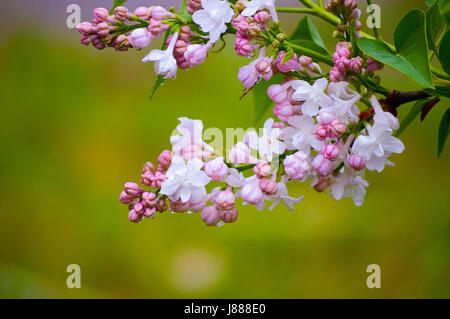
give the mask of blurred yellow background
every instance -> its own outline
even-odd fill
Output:
[[[369,187],[364,205],[358,209],[349,198],[338,202],[326,195],[315,193],[307,183],[289,188],[292,196],[307,195],[292,213],[279,206],[274,212],[260,212],[248,207],[240,207],[238,223],[215,228],[206,227],[198,214],[185,215],[165,213],[137,225],[127,222],[127,208],[117,200],[126,181],[139,181],[141,165],[148,161],[155,161],[160,151],[169,147],[169,136],[181,116],[204,120],[205,127],[249,127],[254,125],[252,96],[238,101],[242,88],[237,79],[238,68],[250,62],[233,54],[231,35],[226,51],[211,55],[204,64],[189,71],[180,71],[175,81],[168,81],[157,93],[151,106],[147,105],[147,94],[154,81],[153,66],[139,62],[147,51],[119,53],[112,50],[99,51],[79,44],[80,34],[65,25],[67,5],[76,1],[1,1],[0,10],[8,13],[2,23],[3,29],[0,52],[1,155],[0,160],[1,213],[0,218],[0,298],[315,298],[450,298],[450,226],[449,145],[439,160],[436,156],[438,123],[449,104],[448,98],[432,110],[423,124],[417,120],[400,136],[407,148],[404,154],[391,157],[397,167],[387,167],[383,173],[367,173]],[[382,35],[391,42],[393,30],[399,19],[412,7],[425,8],[424,1],[374,1],[382,6]],[[418,89],[416,84],[394,71],[386,70],[381,73],[384,85],[400,90]],[[67,289],[66,284],[66,267],[69,263],[81,266],[81,289]],[[381,289],[368,289],[366,267],[373,262],[381,266]],[[90,20],[92,8],[100,6],[110,7],[112,1],[78,1],[82,8],[82,20]],[[336,44],[330,36],[332,28],[319,21],[318,26],[329,50]],[[130,9],[139,5],[161,4],[178,6],[182,1],[130,1]],[[297,16],[281,14],[283,28],[293,30]],[[280,6],[297,6],[297,1],[280,1]],[[400,119],[410,110],[408,105],[401,108]],[[363,13],[362,21],[368,18],[361,0]],[[151,47],[159,46],[158,40]]]

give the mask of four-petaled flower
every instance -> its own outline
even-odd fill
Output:
[[[279,140],[281,132],[280,128],[272,128],[274,121],[271,117],[265,123],[262,131],[262,135],[260,138],[255,132],[251,132],[246,135],[246,137],[248,140],[248,145],[253,149],[258,150],[260,157],[269,160],[267,161],[272,161],[274,154],[280,155],[284,153],[286,149],[286,145],[281,141]]]
[[[213,43],[217,42],[221,34],[225,32],[227,28],[226,23],[229,23],[232,19],[234,15],[234,11],[231,7],[228,1],[222,0],[203,0],[201,1],[203,9],[195,12],[192,17],[193,21],[200,26],[202,31],[209,34],[210,39]]]
[[[327,89],[328,81],[326,78],[322,78],[315,81],[315,82],[312,86],[307,82],[303,80],[295,80],[288,82],[288,85],[294,89],[295,91],[292,96],[292,100],[303,102],[301,109],[304,114],[311,116],[316,116],[319,112],[319,107],[328,107],[332,105],[333,100],[323,92]]]
[[[195,157],[191,159],[186,163],[180,156],[174,157],[170,166],[166,174],[167,179],[162,184],[160,193],[168,196],[171,201],[176,201],[180,198],[183,203],[187,202],[191,199],[197,201],[203,200],[207,195],[205,187],[211,180],[202,170],[203,162]]]

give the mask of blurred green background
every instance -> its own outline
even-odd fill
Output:
[[[254,125],[252,96],[238,101],[242,85],[236,80],[238,68],[249,61],[233,54],[231,43],[222,54],[211,54],[204,64],[189,71],[180,71],[176,81],[169,81],[158,91],[152,105],[147,105],[147,94],[154,80],[153,66],[139,61],[147,51],[119,53],[108,50],[100,51],[79,45],[79,33],[65,26],[67,1],[2,1],[1,9],[9,13],[2,23],[6,30],[0,43],[0,90],[1,122],[0,191],[1,195],[0,236],[0,298],[268,298],[450,298],[450,223],[449,148],[445,150],[440,159],[436,158],[438,122],[449,104],[446,99],[431,111],[424,124],[416,120],[401,137],[406,146],[404,154],[391,157],[397,167],[389,167],[381,174],[368,172],[367,179],[370,183],[364,206],[358,208],[348,199],[337,202],[325,195],[316,193],[306,185],[291,185],[291,196],[307,195],[292,213],[280,207],[273,212],[260,212],[248,207],[239,207],[240,217],[235,224],[214,228],[206,227],[198,214],[185,215],[165,213],[137,225],[127,222],[127,208],[117,200],[126,181],[139,181],[141,165],[147,161],[154,161],[161,150],[169,147],[169,136],[181,116],[202,119],[206,127],[249,127]],[[400,17],[413,7],[425,8],[423,1],[374,1],[382,6],[382,35],[391,42],[393,30]],[[385,85],[400,90],[418,89],[416,84],[394,71],[384,70],[381,75]],[[66,266],[77,263],[81,268],[81,289],[67,289],[66,284]],[[366,267],[373,262],[381,266],[381,289],[368,289]],[[90,20],[92,7],[110,6],[112,1],[82,1],[82,20]],[[330,50],[335,44],[329,35],[333,29],[319,21],[318,26]],[[291,31],[295,25],[296,16],[282,14],[283,27]],[[167,3],[178,6],[181,1],[131,1],[130,8],[142,4]],[[408,105],[401,108],[400,119],[410,109]],[[295,1],[280,1],[280,5],[297,5]],[[363,4],[363,23],[367,17]]]

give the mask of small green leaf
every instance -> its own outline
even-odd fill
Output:
[[[411,123],[422,111],[423,107],[431,100],[430,98],[426,98],[424,99],[418,100],[411,108],[409,112],[401,122],[400,124],[400,128],[396,131],[395,136],[398,137]]]
[[[191,14],[187,11],[187,5],[189,0],[183,0],[183,2],[178,12],[178,14],[182,20],[186,22],[191,20],[192,18]]]
[[[159,88],[163,85],[165,81],[164,76],[160,75],[157,75],[155,82],[149,93],[148,99],[149,97],[149,104],[152,100],[154,95],[158,88]]]
[[[438,137],[438,157],[440,156],[443,150],[450,131],[449,132],[450,118],[450,109],[449,107],[443,116],[442,119],[440,123]]]
[[[281,64],[284,64],[285,63],[294,57],[295,54],[293,50],[291,49],[289,49],[285,54],[283,57],[282,61],[281,59]]]
[[[255,122],[258,123],[273,103],[273,102],[267,95],[267,89],[272,85],[281,83],[283,79],[283,75],[279,74],[275,74],[270,81],[262,81],[254,86],[252,90],[253,91],[255,107]]]
[[[310,41],[314,43],[321,48],[328,54],[326,47],[319,33],[309,16],[306,16],[300,20],[296,28],[290,38],[288,38],[292,41],[297,40],[305,40]]]
[[[450,0],[440,0],[439,3],[439,7],[442,17],[447,21],[445,22],[450,23]]]
[[[442,27],[443,21],[440,12],[438,4],[438,2],[435,2],[427,11],[426,13],[427,29],[428,45],[430,49],[431,50],[436,51],[436,39]]]
[[[114,0],[113,6],[110,11],[110,15],[111,14],[113,13],[115,8],[124,4],[128,1],[126,0]]]
[[[430,88],[434,87],[432,80],[428,56],[428,48],[426,34],[425,13],[420,10],[412,10],[402,19],[395,30],[394,37],[396,52],[393,52],[386,44],[379,40],[360,38],[358,42],[358,47],[371,57],[405,74],[420,84]]]
[[[439,56],[441,63],[442,66],[445,72],[450,75],[450,28],[445,34],[443,38],[439,48]]]
[[[430,7],[438,0],[425,0],[426,3],[428,7]]]

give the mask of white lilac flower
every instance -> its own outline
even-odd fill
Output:
[[[229,161],[236,165],[241,164],[256,164],[258,160],[257,159],[257,158],[251,155],[251,152],[249,146],[243,142],[238,142],[237,144],[233,146],[233,147],[229,153],[228,157]]]
[[[392,129],[385,124],[375,123],[374,126],[368,125],[366,127],[368,135],[362,135],[358,136],[353,145],[352,150],[353,152],[362,156],[366,161],[367,168],[370,170],[376,170],[380,172],[383,170],[385,164],[387,164],[385,158],[389,156],[393,153],[402,153],[405,148],[402,142],[398,139],[392,136]]]
[[[344,124],[348,124],[350,122],[357,122],[359,119],[358,114],[359,116],[360,111],[356,104],[360,101],[360,95],[356,92],[352,90],[348,87],[349,83],[344,81],[340,82],[334,82],[330,83],[327,91],[329,95],[334,101],[331,107],[334,111],[338,119],[342,121]]]
[[[169,45],[166,50],[153,50],[147,55],[142,59],[142,62],[146,63],[150,61],[154,61],[155,63],[154,65],[155,73],[159,75],[163,75],[165,79],[170,78],[175,78],[177,73],[177,63],[173,55],[174,48],[178,37],[178,33],[175,33],[172,38]]]
[[[286,145],[288,150],[298,150],[302,151],[309,155],[311,146],[316,150],[319,151],[323,148],[324,142],[318,140],[315,136],[315,128],[316,126],[312,117],[307,115],[300,116],[293,116],[289,118],[288,123],[290,125],[282,130],[282,137]]]
[[[399,121],[392,113],[383,111],[376,97],[373,95],[371,99],[371,102],[374,109],[375,114],[374,117],[374,123],[378,124],[382,124],[387,126],[391,128],[393,130],[398,130],[400,125]]]
[[[203,125],[202,121],[198,120],[194,120],[187,118],[183,117],[177,119],[181,122],[177,127],[177,131],[182,135],[173,135],[169,138],[172,145],[172,149],[174,153],[178,155],[182,155],[182,152],[185,146],[190,145],[195,145],[199,147],[209,153],[213,153],[214,149],[202,140],[203,136]]]
[[[276,0],[252,0],[252,1],[244,3],[246,8],[240,13],[244,16],[252,16],[258,11],[264,9],[268,9],[271,15],[274,22],[278,22],[278,18],[275,5]]]
[[[225,32],[227,28],[226,23],[230,23],[234,15],[234,11],[231,7],[228,1],[222,0],[203,0],[201,1],[203,9],[195,12],[192,17],[194,22],[201,27],[201,30],[206,33],[209,33],[209,37],[212,43],[217,42],[221,34]]]
[[[369,186],[369,184],[360,174],[356,173],[352,170],[347,167],[345,167],[341,173],[335,178],[330,186],[331,194],[335,200],[339,200],[343,198],[353,198],[354,204],[357,206],[362,206],[366,192],[365,188]]]
[[[295,90],[292,96],[292,100],[303,102],[301,109],[304,114],[311,116],[316,116],[319,112],[319,107],[328,107],[332,105],[333,100],[328,96],[324,92],[328,85],[328,81],[326,78],[322,78],[315,81],[316,82],[311,86],[308,82],[301,80],[295,80],[288,82],[288,85]]]
[[[285,182],[284,178],[279,184],[278,182],[278,189],[276,194],[271,196],[269,196],[269,200],[273,201],[273,204],[268,209],[272,211],[276,206],[282,202],[283,202],[286,207],[290,210],[293,211],[294,209],[293,204],[297,204],[303,200],[304,196],[302,196],[298,198],[294,198],[288,195],[288,191]]]
[[[168,196],[171,201],[176,201],[180,198],[183,203],[187,202],[191,199],[195,201],[200,201],[207,196],[205,186],[212,180],[201,170],[203,166],[203,162],[196,158],[190,159],[187,163],[180,157],[177,156],[172,159],[172,162],[166,174],[167,179],[162,184],[160,193]]]
[[[257,132],[251,132],[246,135],[250,148],[258,150],[260,157],[265,159],[271,162],[275,154],[279,155],[284,153],[286,149],[286,145],[281,141],[279,140],[281,132],[280,128],[272,128],[274,121],[271,117],[265,123],[263,128],[262,137],[258,137]]]

